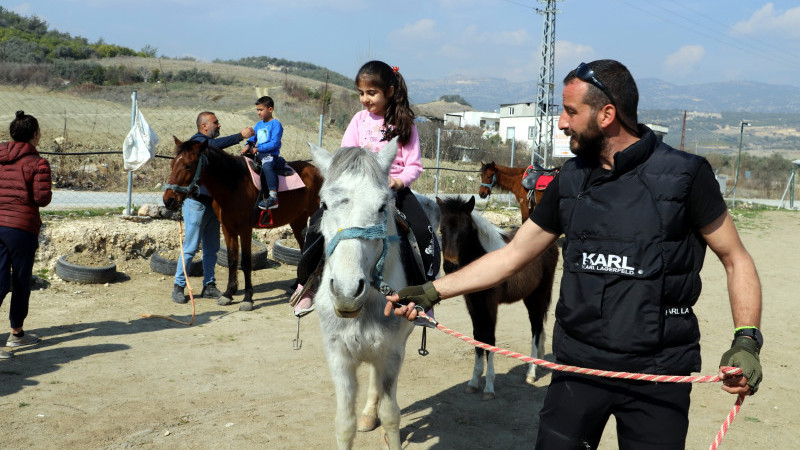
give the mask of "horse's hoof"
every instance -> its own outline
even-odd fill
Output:
[[[530,385],[535,385],[535,383],[537,379],[537,377],[533,376],[526,376],[525,382]]]
[[[464,390],[465,393],[469,394],[473,394],[477,392],[478,392],[479,389],[478,388],[473,386],[467,385],[467,386]]]
[[[240,304],[239,311],[252,311],[253,307],[253,302],[251,301],[244,301]]]
[[[482,400],[491,400],[495,399],[495,393],[493,392],[484,392],[482,398]]]
[[[378,427],[379,423],[377,417],[366,416],[362,416],[358,419],[357,426],[357,430],[360,432],[367,432],[372,431]]]
[[[233,299],[224,295],[220,297],[219,297],[217,301],[217,304],[221,306],[226,306],[231,304],[233,300]]]

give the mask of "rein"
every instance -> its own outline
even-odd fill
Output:
[[[170,189],[177,193],[184,193],[189,194],[198,187],[198,181],[201,175],[204,166],[208,165],[208,159],[207,155],[203,152],[200,156],[197,165],[194,176],[190,184],[186,186],[182,186],[174,184],[167,183],[164,187],[165,191]]]
[[[372,272],[372,285],[385,295],[393,292],[392,288],[384,281],[383,272],[387,252],[390,243],[395,243],[399,242],[399,236],[395,234],[388,237],[387,230],[388,214],[385,214],[385,221],[368,227],[354,227],[343,229],[339,229],[336,234],[326,248],[326,257],[330,256],[341,241],[348,239],[365,239],[374,240],[379,239],[383,240],[383,250]]]

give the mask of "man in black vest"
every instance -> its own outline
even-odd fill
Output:
[[[719,366],[741,367],[743,376],[722,375],[724,391],[734,394],[754,394],[762,377],[758,353],[764,340],[759,331],[761,311],[761,288],[754,262],[742,243],[706,159],[678,151],[659,141],[651,130],[637,121],[638,91],[628,68],[614,60],[601,60],[579,65],[564,78],[563,109],[558,125],[570,138],[570,148],[576,156],[567,162],[545,192],[542,200],[508,245],[455,272],[426,285],[408,287],[389,297],[385,313],[415,319],[415,304],[427,309],[440,300],[492,287],[514,274],[563,234],[564,268],[553,336],[553,349],[558,363],[606,370],[683,376],[701,370],[698,322],[692,308],[701,293],[700,273],[707,245],[719,257],[727,272],[730,304],[735,329],[732,347],[723,356]],[[643,449],[685,449],[691,385],[683,383],[654,383],[584,376],[554,371],[540,417],[537,449],[596,448],[609,416],[616,417],[619,448]]]

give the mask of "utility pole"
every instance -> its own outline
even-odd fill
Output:
[[[542,9],[537,9],[538,13],[544,16],[542,36],[541,55],[541,64],[537,86],[537,93],[535,115],[535,135],[531,155],[531,164],[535,163],[538,155],[543,161],[543,165],[547,166],[549,157],[553,150],[553,120],[551,114],[551,108],[553,101],[555,53],[555,34],[556,14],[560,11],[556,10],[556,3],[564,0],[537,0],[547,5]]]
[[[686,110],[684,110],[683,119],[682,133],[681,135],[680,150],[684,152],[685,148],[684,146],[685,140],[686,122],[687,114]]]
[[[732,207],[735,207],[736,199],[736,191],[737,187],[740,168],[741,154],[742,150],[743,128],[750,125],[750,123],[745,121],[740,121],[740,130],[739,149],[737,157],[736,169],[734,178],[734,182],[732,203]]]

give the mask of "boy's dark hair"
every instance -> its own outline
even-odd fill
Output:
[[[384,139],[389,140],[397,135],[399,144],[404,145],[409,142],[414,125],[415,115],[409,103],[407,86],[398,68],[394,68],[383,62],[374,60],[366,63],[360,68],[355,78],[355,83],[357,87],[360,79],[380,89],[385,93],[394,86],[394,92],[388,103],[384,117],[384,126],[388,129]]]
[[[16,112],[15,118],[10,125],[10,134],[12,139],[17,142],[29,142],[34,136],[39,129],[38,120],[31,115],[27,115],[21,110]]]
[[[269,108],[271,107],[274,108],[274,102],[272,98],[268,96],[262,96],[256,101],[255,105],[260,105]]]
[[[637,85],[632,75],[624,65],[617,61],[608,59],[592,61],[586,65],[594,71],[597,79],[603,84],[613,97],[620,122],[629,130],[638,134],[638,103],[639,97]],[[588,83],[590,86],[583,100],[595,112],[610,102],[610,98],[600,89],[592,83]],[[564,79],[565,85],[577,77],[574,69]]]

